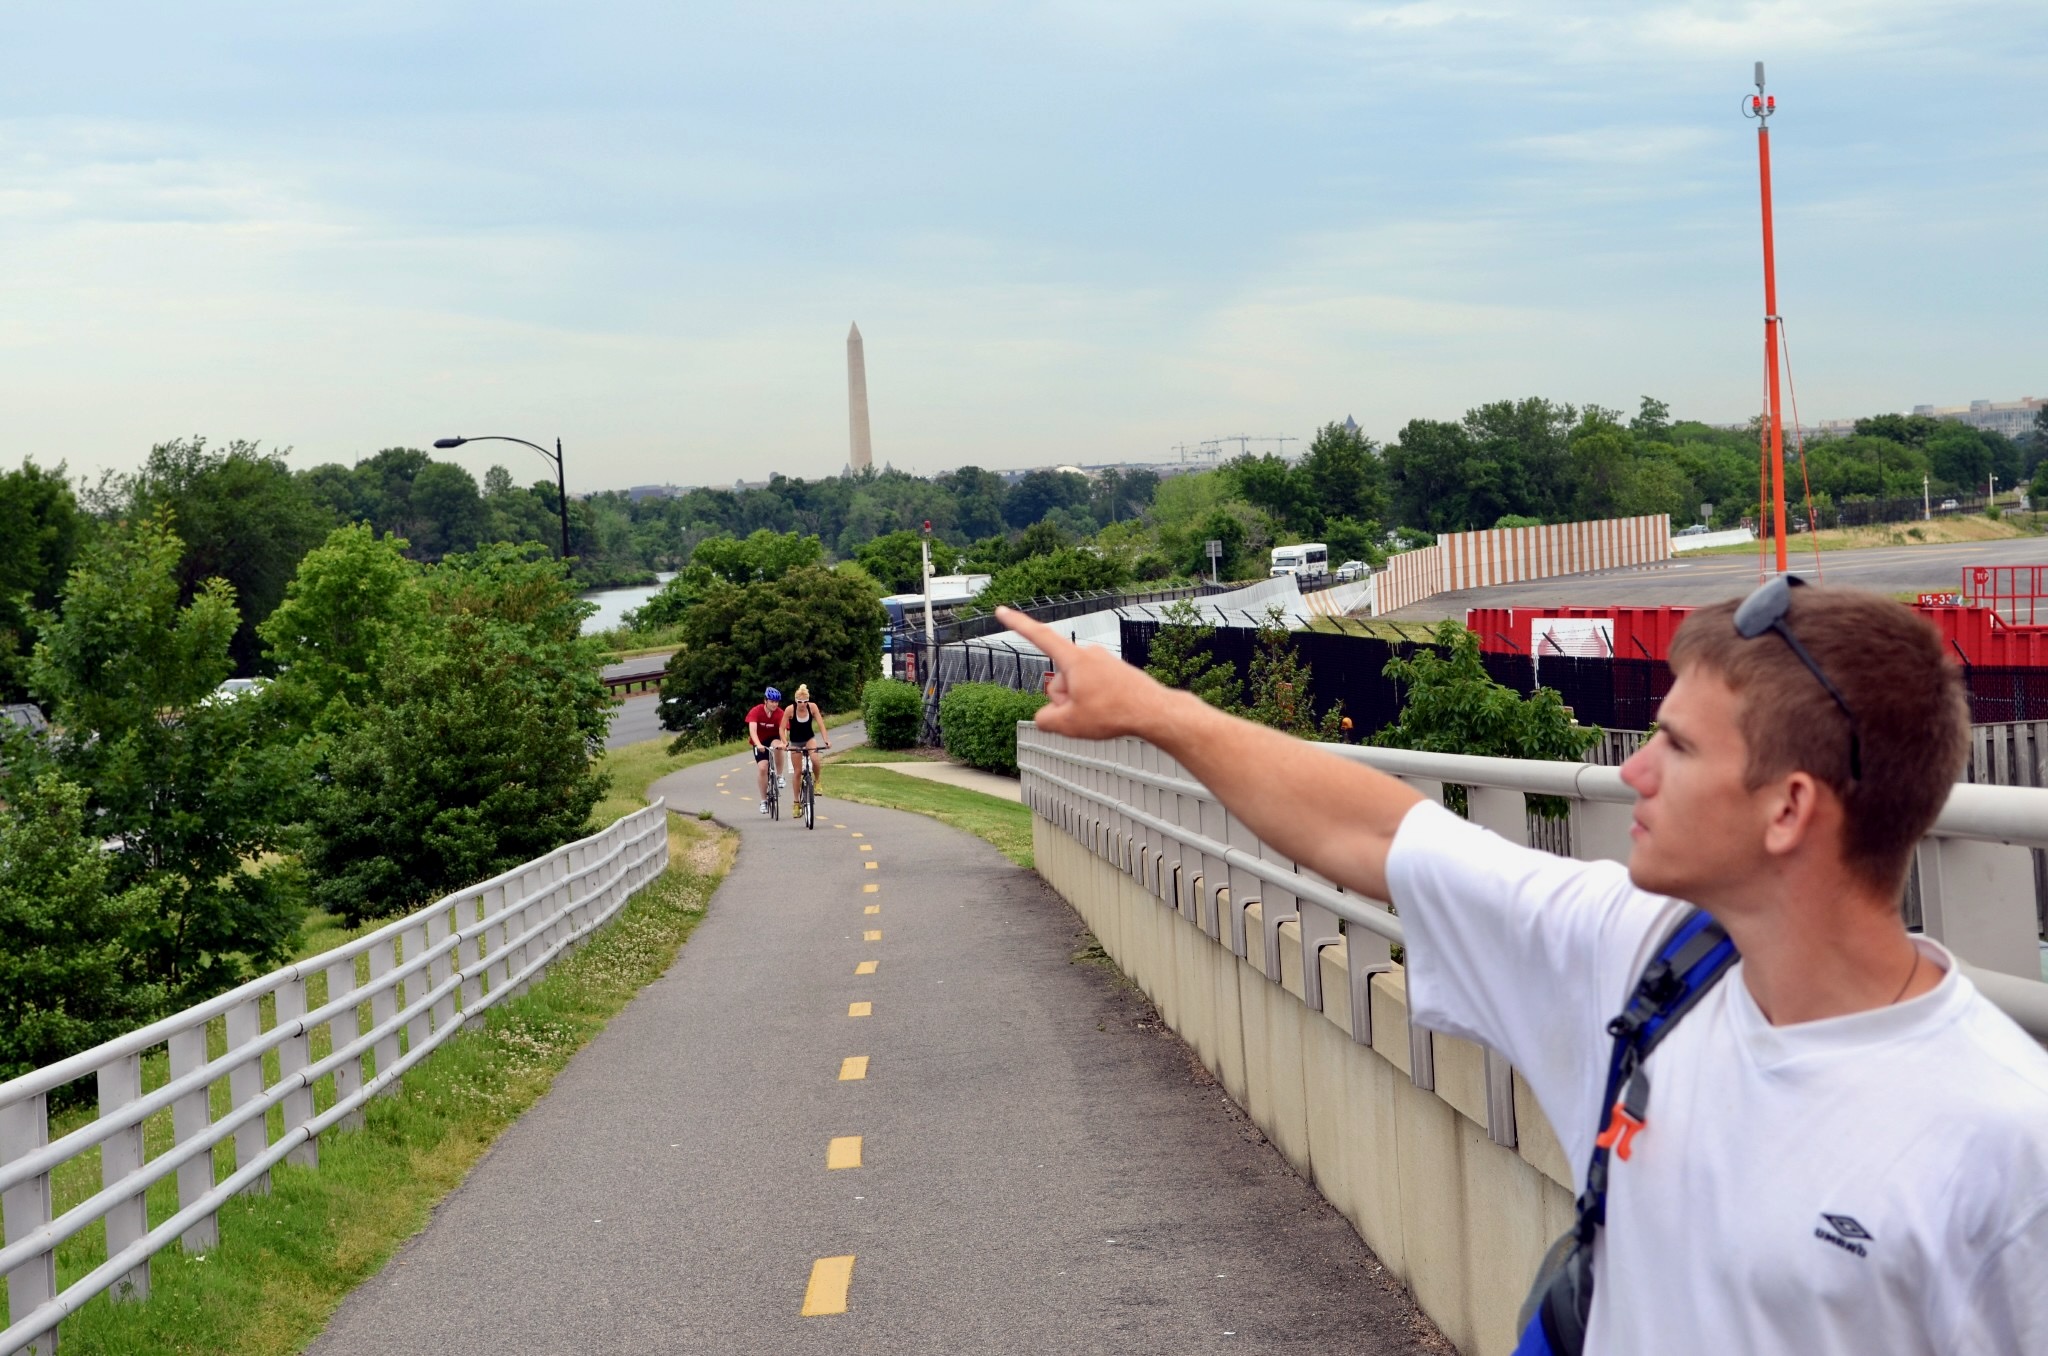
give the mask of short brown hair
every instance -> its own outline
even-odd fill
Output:
[[[1845,805],[1844,861],[1861,878],[1888,891],[1901,887],[1913,850],[1938,816],[1965,764],[1969,742],[1969,713],[1960,672],[1947,658],[1937,629],[1903,605],[1870,593],[1845,588],[1813,587],[1792,590],[1785,622],[1839,689],[1857,719],[1862,777],[1851,777],[1849,720],[1781,636],[1771,633],[1745,640],[1734,630],[1735,601],[1698,609],[1683,622],[1670,647],[1670,663],[1677,674],[1696,667],[1718,675],[1741,699],[1741,728],[1748,749],[1747,783],[1752,788],[1795,770],[1804,770],[1836,791]]]

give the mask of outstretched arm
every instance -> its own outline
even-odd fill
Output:
[[[1265,843],[1349,890],[1386,900],[1386,855],[1399,825],[1421,796],[1395,779],[1264,726],[1224,714],[1189,693],[1167,688],[1104,649],[1078,646],[1045,625],[1013,609],[997,609],[1003,624],[1033,642],[1053,661],[1055,672],[1046,685],[1049,704],[1038,712],[1035,723],[1047,731],[1089,739],[1141,735],[1165,750],[1206,786]]]

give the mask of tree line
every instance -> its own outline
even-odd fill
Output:
[[[49,720],[45,729],[0,722],[0,1079],[14,1076],[226,989],[289,958],[324,912],[346,927],[405,910],[534,857],[584,832],[604,784],[593,763],[610,711],[598,674],[599,646],[579,633],[586,611],[563,565],[537,548],[490,544],[428,564],[409,558],[406,541],[359,524],[333,529],[298,561],[254,635],[274,679],[242,690],[225,685],[246,620],[238,589],[218,574],[186,587],[190,548],[168,507],[98,526],[79,549],[50,608],[26,607],[34,642],[15,670]]]

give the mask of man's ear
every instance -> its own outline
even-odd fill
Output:
[[[1819,827],[1823,797],[1833,794],[1808,772],[1795,770],[1779,780],[1771,789],[1760,793],[1767,796],[1764,847],[1773,856],[1788,856],[1811,842]]]

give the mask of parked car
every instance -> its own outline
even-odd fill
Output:
[[[1706,534],[1710,529],[1704,524],[1693,524],[1677,532],[1675,536],[1687,537]]]
[[[1352,560],[1341,563],[1336,572],[1336,578],[1339,583],[1350,582],[1363,578],[1370,572],[1370,567],[1364,562],[1357,560]]]
[[[1942,512],[1951,512],[1959,510],[1960,506],[1958,501],[1954,498],[1947,498],[1940,502],[1939,508]]]

